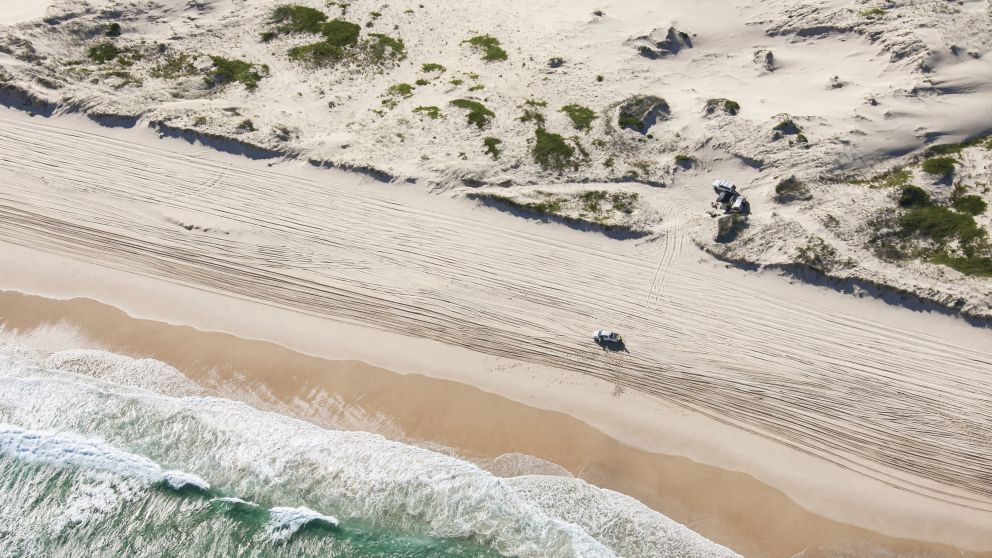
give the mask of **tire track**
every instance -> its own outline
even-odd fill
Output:
[[[974,344],[849,314],[817,300],[783,300],[780,292],[718,273],[689,259],[683,230],[688,208],[671,207],[664,244],[619,242],[554,226],[543,226],[395,186],[341,185],[247,165],[231,164],[57,127],[54,121],[26,121],[0,116],[0,235],[8,242],[317,316],[440,341],[492,355],[574,371],[669,401],[902,489],[979,510],[992,510],[992,343]],[[625,333],[631,353],[602,351],[592,346],[587,334],[604,323]],[[226,235],[185,229],[167,221],[170,214],[195,216],[197,225],[225,230]]]

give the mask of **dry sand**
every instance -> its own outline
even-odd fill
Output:
[[[696,463],[686,458],[647,452],[623,444],[569,415],[530,407],[461,383],[414,374],[401,375],[356,361],[333,361],[300,354],[275,344],[130,317],[118,309],[87,299],[58,300],[0,290],[0,331],[12,340],[33,342],[37,348],[98,348],[138,358],[153,358],[178,368],[214,394],[240,400],[330,428],[376,432],[398,441],[425,445],[438,451],[452,451],[504,476],[531,474],[572,474],[595,485],[626,493],[716,542],[750,557],[793,556],[805,551],[805,556],[857,549],[877,554],[887,551],[902,555],[957,556],[955,548],[887,537],[810,513],[775,489],[745,474]],[[558,473],[552,463],[566,468]]]
[[[41,0],[23,1],[13,0],[0,0],[0,25],[10,25],[42,17],[51,2]]]
[[[46,120],[4,110],[0,115],[2,141],[0,287],[65,297],[86,296],[118,306],[135,315],[268,340],[311,355],[360,360],[394,370],[457,380],[535,407],[567,413],[634,449],[674,455],[749,474],[816,514],[889,535],[986,551],[992,548],[992,485],[988,476],[992,423],[983,412],[992,396],[992,335],[957,320],[726,269],[696,252],[684,234],[702,194],[692,183],[645,193],[669,210],[660,234],[643,241],[623,241],[515,218],[411,186],[391,185],[290,163],[273,166],[151,136],[147,130],[107,130],[67,117]],[[629,341],[628,352],[603,352],[588,341],[592,328],[617,327]],[[704,187],[712,175],[694,178]]]

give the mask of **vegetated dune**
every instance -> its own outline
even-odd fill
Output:
[[[916,324],[864,318],[832,298],[805,299],[778,282],[751,281],[698,260],[686,233],[688,200],[673,197],[664,233],[654,241],[625,241],[512,219],[483,208],[466,213],[467,202],[430,196],[393,185],[341,184],[254,164],[232,165],[232,158],[171,151],[165,147],[59,126],[60,122],[6,116],[0,129],[7,162],[0,171],[5,187],[0,198],[0,227],[7,242],[77,258],[91,263],[385,331],[434,340],[485,354],[595,377],[616,385],[615,398],[629,390],[660,398],[896,488],[891,497],[926,505],[886,511],[894,516],[927,517],[912,535],[983,549],[989,545],[980,528],[992,512],[992,487],[988,474],[990,424],[981,409],[992,394],[989,347],[941,329],[925,333]],[[604,352],[589,341],[590,328],[606,323],[626,333],[628,352]]]
[[[992,301],[987,300],[988,243],[969,247],[923,240],[897,252],[877,249],[871,226],[898,186],[886,184],[877,192],[850,185],[912,161],[930,144],[959,142],[992,129],[990,40],[992,21],[986,1],[907,0],[883,3],[832,0],[817,5],[783,0],[728,4],[719,0],[690,3],[634,1],[608,6],[591,1],[538,3],[514,0],[494,6],[466,0],[430,5],[404,0],[383,5],[366,0],[352,2],[208,0],[198,2],[168,1],[55,2],[44,18],[0,29],[0,81],[12,105],[27,97],[57,104],[56,111],[81,110],[108,125],[153,124],[164,132],[260,155],[285,155],[367,172],[384,179],[408,178],[440,187],[516,186],[499,196],[525,204],[534,202],[527,185],[597,181],[707,187],[692,177],[730,156],[760,171],[748,187],[754,213],[738,241],[715,243],[715,223],[701,223],[692,236],[712,252],[735,261],[796,268],[871,285],[890,286],[974,316],[992,317]],[[610,226],[650,228],[644,217],[664,213],[648,207],[631,220],[621,213],[568,213],[559,217]],[[792,175],[811,188],[814,201],[786,207],[771,202],[776,184]],[[804,248],[822,242],[852,265],[824,266]],[[985,177],[953,183],[980,190]],[[742,182],[743,172],[722,177]]]

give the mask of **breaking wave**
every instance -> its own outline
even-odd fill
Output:
[[[0,349],[0,526],[0,555],[47,556],[113,556],[127,553],[123,541],[140,539],[157,554],[274,556],[497,556],[539,557],[736,556],[730,552],[625,496],[565,476],[496,477],[469,462],[367,433],[334,431],[226,399],[176,394],[197,392],[175,377],[162,384],[163,364],[104,353],[77,352],[56,356]],[[123,376],[114,366],[129,370]]]

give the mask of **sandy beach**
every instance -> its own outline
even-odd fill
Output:
[[[42,347],[94,347],[138,358],[154,358],[183,371],[212,394],[232,398],[330,428],[376,432],[399,441],[417,444],[469,458],[502,477],[530,474],[575,475],[595,485],[629,494],[703,535],[748,556],[820,556],[859,549],[863,552],[896,552],[902,555],[952,556],[960,552],[953,547],[885,536],[810,513],[774,488],[743,474],[697,463],[682,457],[651,453],[623,444],[569,415],[527,406],[461,383],[414,374],[401,375],[356,361],[333,361],[296,353],[276,344],[129,317],[122,311],[88,299],[57,300],[8,291],[0,293],[0,326],[6,335]]]
[[[289,409],[319,423],[327,412],[323,392],[367,401],[365,378],[322,388],[323,374],[353,375],[365,365],[329,365],[309,358],[359,361],[407,376],[371,400],[359,416],[387,416],[382,433],[439,444],[484,460],[509,452],[532,454],[643,501],[745,555],[790,556],[812,543],[916,541],[980,552],[989,552],[990,489],[985,471],[992,427],[980,411],[989,399],[990,333],[940,313],[884,303],[732,269],[696,252],[682,232],[691,207],[709,194],[688,184],[649,192],[673,208],[662,234],[643,241],[620,241],[556,225],[524,220],[411,186],[390,184],[290,162],[273,165],[156,137],[147,129],[106,129],[72,116],[43,119],[4,109],[2,113],[2,288],[60,298],[87,297],[122,309],[133,316],[278,344],[248,355],[273,355],[266,366],[229,359],[247,349],[209,351],[228,342],[202,340],[203,359],[177,355],[170,342],[146,344],[123,335],[136,325],[102,326],[83,317],[113,310],[76,311],[79,301],[47,307],[40,301],[5,294],[5,305],[38,304],[40,315],[19,323],[25,328],[62,318],[107,349],[163,359],[219,392]],[[495,432],[491,415],[472,417],[476,404],[438,414],[434,394],[448,392],[504,413]],[[606,352],[587,341],[591,330],[605,325],[625,332],[629,352]],[[767,515],[775,507],[775,536],[752,518]],[[563,442],[557,429],[587,443]],[[550,426],[533,433],[530,420]],[[255,378],[241,386],[239,373]],[[705,185],[711,175],[691,179]]]

